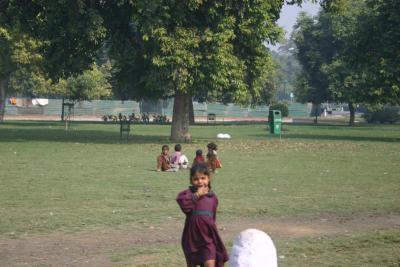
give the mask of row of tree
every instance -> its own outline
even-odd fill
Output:
[[[302,71],[299,76],[296,94],[298,101],[311,102],[316,106],[325,101],[345,102],[349,104],[350,116],[350,124],[354,124],[355,105],[359,103],[366,103],[374,105],[390,103],[395,104],[400,104],[400,0],[342,0],[335,3],[330,10],[322,10],[315,18],[302,14],[299,18],[292,37],[297,49],[295,52],[302,67]]]

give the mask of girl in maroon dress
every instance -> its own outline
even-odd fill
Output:
[[[211,189],[209,168],[204,164],[194,164],[190,171],[190,180],[191,186],[186,190],[179,193],[177,197],[177,201],[180,207],[186,216],[185,224],[182,236],[182,246],[188,267],[193,267],[199,265],[206,267],[220,267],[224,265],[224,262],[228,261],[228,256],[224,245],[218,233],[217,228],[215,223],[218,200],[216,194]]]

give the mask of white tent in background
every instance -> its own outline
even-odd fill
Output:
[[[49,101],[48,99],[40,98],[36,98],[32,99],[32,105],[35,106],[37,105],[42,106],[48,105]]]

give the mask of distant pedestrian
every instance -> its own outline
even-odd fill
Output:
[[[210,174],[208,167],[204,164],[194,164],[190,170],[190,181],[191,185],[188,189],[183,191],[178,194],[177,199],[178,204],[186,216],[185,224],[182,236],[182,246],[188,267],[192,267],[199,265],[206,267],[220,267],[224,266],[224,262],[228,261],[228,255],[222,240],[218,234],[217,227],[215,222],[216,218],[216,212],[218,204],[218,199],[215,193],[211,191]]]

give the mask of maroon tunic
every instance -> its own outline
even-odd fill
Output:
[[[220,267],[224,265],[224,262],[228,261],[228,256],[224,245],[218,233],[217,228],[215,223],[218,200],[215,193],[211,192],[203,196],[198,199],[188,188],[187,190],[180,192],[177,197],[177,201],[181,209],[186,215],[185,225],[182,236],[182,245],[186,260],[189,265],[199,265],[208,260],[216,260],[216,267]]]

